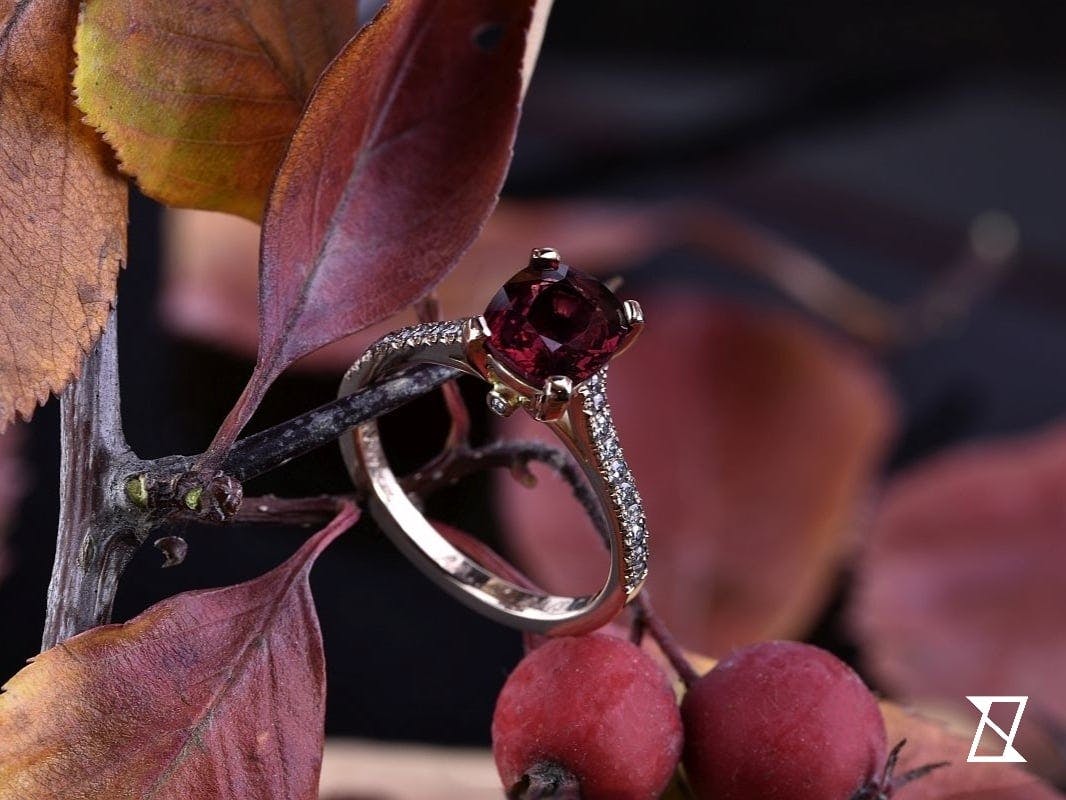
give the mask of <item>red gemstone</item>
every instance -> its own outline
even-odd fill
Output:
[[[602,282],[557,261],[535,258],[528,267],[511,278],[492,299],[484,315],[492,334],[486,344],[488,351],[525,382],[539,387],[550,376],[566,376],[576,383],[589,377],[605,365],[620,346],[629,330],[620,301]]]

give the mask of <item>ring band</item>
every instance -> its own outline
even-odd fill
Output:
[[[638,593],[647,576],[647,532],[642,503],[618,440],[606,399],[606,360],[629,346],[643,327],[642,311],[636,301],[618,302],[602,283],[562,264],[554,249],[535,249],[529,266],[502,289],[515,285],[542,322],[546,312],[562,310],[571,316],[552,323],[578,333],[568,353],[549,338],[550,347],[532,351],[549,369],[569,355],[574,377],[551,373],[535,386],[529,369],[522,376],[502,344],[503,329],[524,322],[504,315],[495,339],[488,320],[493,304],[484,316],[415,325],[392,332],[373,344],[346,372],[338,396],[346,396],[384,377],[419,363],[444,364],[485,380],[491,387],[486,400],[493,411],[505,417],[519,407],[550,428],[576,459],[600,503],[606,523],[610,558],[609,575],[595,595],[572,597],[543,594],[517,586],[470,559],[444,539],[409,498],[389,466],[374,420],[357,426],[339,440],[351,478],[367,496],[370,511],[381,528],[408,557],[442,588],[475,610],[511,626],[548,635],[572,635],[591,631],[609,622]],[[529,342],[528,324],[516,338],[520,344]],[[589,352],[580,348],[592,341]]]

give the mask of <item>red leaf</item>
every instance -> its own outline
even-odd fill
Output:
[[[246,393],[219,435],[224,440],[242,426],[272,379],[299,357],[383,319],[419,299],[443,277],[473,241],[495,204],[511,158],[523,87],[523,64],[535,0],[394,0],[332,61],[314,90],[278,174],[265,214],[261,256],[259,361]]]
[[[1066,694],[1062,690],[1066,668],[1066,636],[1062,617],[1066,602],[1063,567],[1066,562],[1063,491],[1066,480],[1066,425],[1036,435],[961,447],[908,470],[891,484],[872,528],[870,541],[858,566],[854,618],[872,669],[885,686],[916,702],[934,700],[973,713],[965,695],[1030,695],[1029,707],[1019,732],[1019,750],[1024,752],[1043,715],[1066,725]]]
[[[879,372],[856,351],[824,335],[799,316],[677,295],[643,298],[648,324],[642,338],[611,367],[609,398],[624,449],[645,501],[651,535],[649,590],[657,609],[685,645],[712,654],[755,640],[801,635],[824,604],[837,565],[848,548],[853,517],[870,486],[894,426],[895,402]],[[582,512],[558,481],[546,480],[531,491],[504,479],[502,501],[517,563],[540,585],[564,593],[591,591],[606,575],[606,556],[595,534],[582,535]],[[518,438],[544,437],[543,427],[518,414],[506,423]]]
[[[307,577],[315,559],[328,544],[354,522],[359,512],[349,505],[285,563],[257,579],[227,588],[189,592],[164,600],[127,623],[95,628],[43,653],[7,683],[0,698],[0,797],[33,800],[59,797],[125,799],[251,798],[296,800],[316,798],[322,747],[325,679],[321,639]]]
[[[445,274],[472,241],[493,208],[509,163],[519,112],[521,66],[533,3],[495,0],[407,0],[392,3],[347,46],[322,76],[295,134],[272,191],[264,223],[261,274],[261,358],[276,370],[317,348],[386,317],[418,299]],[[485,31],[500,38],[492,47],[478,45]]]

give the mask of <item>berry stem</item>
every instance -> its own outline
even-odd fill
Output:
[[[685,655],[683,649],[664,622],[653,609],[646,593],[642,593],[634,602],[634,613],[640,621],[642,630],[646,630],[662,651],[686,688],[691,687],[700,677]]]

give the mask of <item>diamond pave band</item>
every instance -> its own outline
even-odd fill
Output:
[[[419,362],[450,365],[486,381],[491,386],[486,399],[493,412],[505,417],[520,408],[550,428],[574,456],[600,502],[607,525],[606,536],[611,555],[609,574],[602,588],[594,596],[568,597],[537,593],[511,584],[463,555],[439,535],[403,491],[388,465],[375,422],[365,423],[341,438],[341,447],[352,478],[367,494],[370,510],[381,527],[424,572],[460,600],[491,617],[517,627],[548,634],[578,634],[602,626],[639,592],[648,572],[648,534],[641,500],[623,453],[607,401],[607,361],[631,344],[644,325],[640,306],[631,300],[621,304],[603,284],[562,264],[553,249],[535,250],[529,266],[510,280],[496,296],[483,317],[419,324],[398,330],[377,341],[352,366],[341,384],[340,395],[349,394],[373,381]]]

